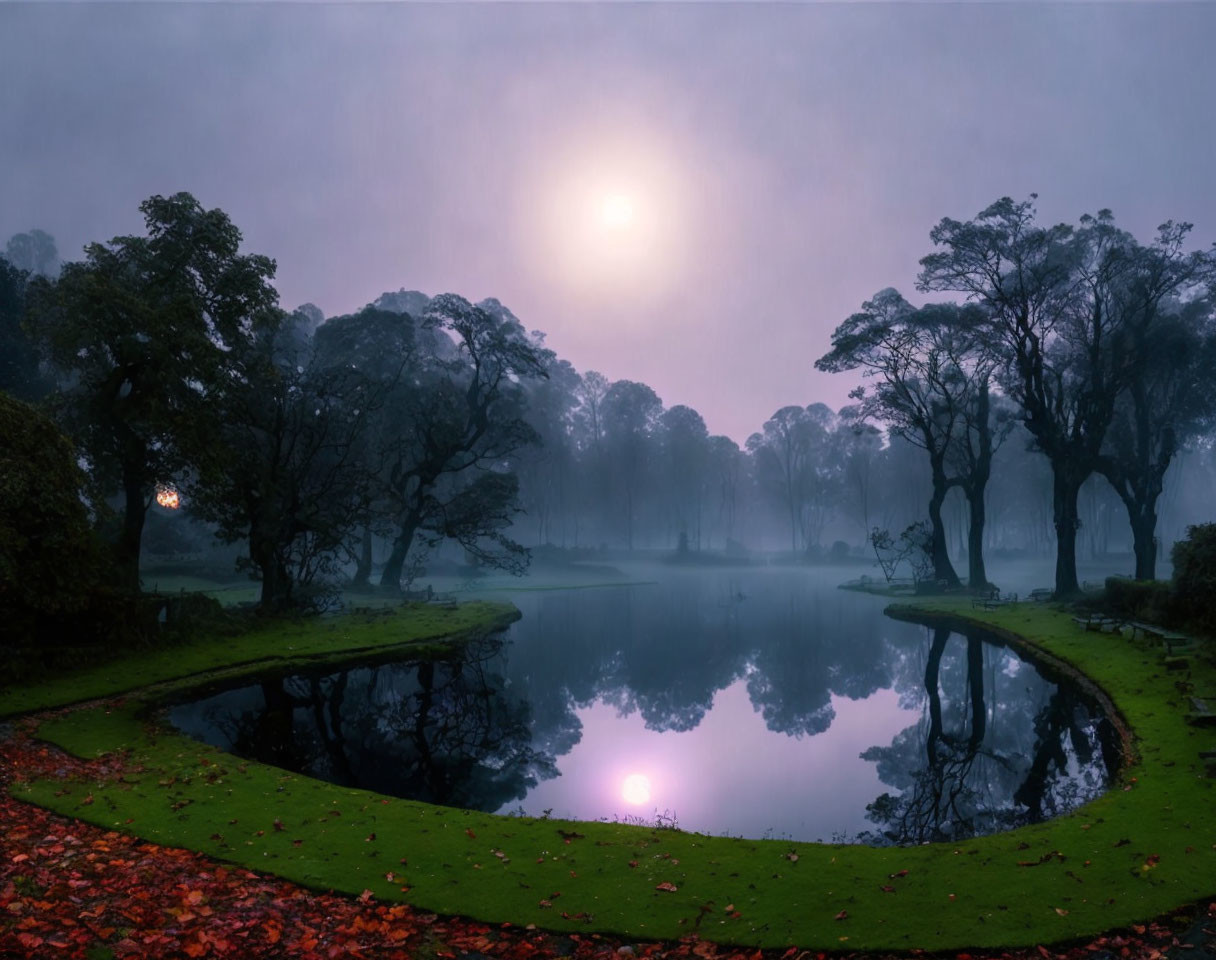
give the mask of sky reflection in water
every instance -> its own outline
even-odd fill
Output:
[[[343,783],[455,806],[581,819],[674,818],[682,828],[718,834],[909,843],[987,833],[1065,811],[1102,791],[1114,756],[1113,732],[1096,711],[1068,687],[1058,687],[1007,648],[886,619],[879,600],[820,586],[805,571],[664,574],[660,585],[521,594],[514,598],[525,614],[504,636],[473,644],[458,661],[434,664],[399,663],[266,680],[173,708],[170,719],[187,732],[238,754]],[[626,800],[626,779],[646,777],[649,801],[637,781]]]

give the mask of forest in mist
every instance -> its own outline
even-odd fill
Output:
[[[377,294],[358,312],[327,317],[312,304],[283,310],[273,285],[275,261],[243,250],[238,225],[184,193],[144,202],[145,234],[90,244],[81,259],[61,261],[53,237],[36,229],[9,238],[0,267],[0,390],[43,411],[71,441],[71,462],[57,479],[88,506],[80,522],[101,532],[111,576],[138,591],[141,558],[189,558],[248,570],[260,583],[266,609],[311,603],[337,585],[406,589],[427,569],[524,571],[532,558],[560,562],[655,550],[678,562],[857,562],[902,556],[917,579],[986,586],[985,557],[1056,557],[1056,592],[1077,589],[1077,560],[1124,558],[1128,574],[1151,580],[1187,526],[1210,518],[1216,470],[1212,416],[1216,409],[1216,256],[1190,250],[1189,224],[1168,222],[1147,242],[1121,230],[1108,210],[1059,226],[1038,223],[1032,201],[1000,200],[968,222],[944,219],[927,236],[918,285],[929,301],[917,307],[894,289],[880,290],[849,317],[830,318],[836,333],[805,363],[856,381],[852,404],[835,410],[811,397],[794,397],[744,439],[711,434],[697,409],[665,399],[645,383],[575,369],[502,302],[404,289]],[[749,390],[727,370],[704,370],[725,395]],[[763,317],[740,318],[764,337]]]

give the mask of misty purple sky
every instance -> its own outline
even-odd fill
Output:
[[[853,382],[814,371],[833,327],[881,287],[896,286],[913,300],[917,260],[929,251],[928,230],[941,216],[968,217],[1002,195],[1038,194],[1043,219],[1070,219],[1106,207],[1143,240],[1167,217],[1193,221],[1197,246],[1216,241],[1216,4],[571,4],[145,5],[0,3],[0,238],[37,226],[54,234],[66,259],[86,242],[141,229],[137,204],[151,194],[186,190],[230,213],[251,249],[276,257],[283,305],[314,302],[331,316],[400,288],[499,298],[575,367],[650,383],[668,405],[687,403],[701,411],[711,429],[742,441],[781,405],[822,401],[839,407]],[[626,197],[632,220],[622,229],[597,221],[601,199]]]

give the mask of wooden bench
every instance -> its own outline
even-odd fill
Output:
[[[991,588],[972,600],[972,608],[980,607],[986,610],[992,610],[1007,604],[1017,602],[1018,598],[1017,593],[1008,593],[1002,596],[998,588]]]
[[[1176,650],[1189,650],[1196,646],[1196,641],[1191,637],[1156,625],[1138,621],[1127,621],[1124,625],[1130,632],[1131,637],[1135,639],[1137,635],[1141,635],[1146,639],[1154,643],[1160,643],[1165,647],[1167,655],[1172,653]]]
[[[1142,635],[1147,639],[1157,642],[1161,641],[1163,629],[1158,626],[1138,621],[1128,621],[1125,625],[1130,631],[1131,638],[1135,639],[1138,635]]]
[[[1044,588],[1038,588],[1031,591],[1028,595],[1029,600],[1036,603],[1044,603],[1052,599],[1053,593],[1052,589]]]
[[[1190,701],[1193,711],[1186,716],[1188,722],[1194,725],[1207,725],[1216,724],[1216,712],[1213,711],[1211,701],[1198,697],[1190,697]]]
[[[1161,635],[1161,639],[1166,649],[1167,654],[1171,654],[1177,651],[1187,652],[1195,650],[1198,645],[1197,641],[1193,638],[1183,634],[1171,632],[1166,632]]]
[[[1102,614],[1095,613],[1086,615],[1072,617],[1073,622],[1077,624],[1087,631],[1107,632],[1105,631],[1119,632],[1124,625],[1125,621]]]

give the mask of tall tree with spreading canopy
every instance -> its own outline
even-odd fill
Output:
[[[536,441],[538,435],[525,419],[520,381],[545,376],[550,354],[530,339],[516,318],[494,299],[475,305],[454,294],[443,294],[431,300],[422,319],[423,328],[443,331],[457,347],[454,358],[431,357],[413,377],[403,377],[401,389],[388,396],[387,407],[400,429],[387,437],[383,492],[395,524],[395,537],[379,583],[383,589],[398,591],[407,556],[420,532],[455,539],[478,559],[517,572],[527,563],[527,551],[504,533],[517,508],[518,480],[501,468],[518,448]]]
[[[68,383],[54,398],[67,432],[79,443],[95,479],[122,492],[121,526],[114,543],[115,565],[122,585],[138,591],[140,546],[145,517],[157,485],[191,470],[204,473],[218,452],[212,396],[227,377],[233,357],[241,354],[257,335],[278,325],[277,293],[271,284],[276,264],[268,257],[240,253],[241,233],[221,209],[206,210],[187,192],[168,197],[152,196],[141,205],[147,236],[123,236],[86,246],[84,261],[66,264],[56,282],[36,278],[29,289],[31,324]]]
[[[1099,408],[1081,402],[1087,379],[1085,367],[1076,365],[1074,351],[1062,351],[1064,316],[1076,299],[1076,249],[1071,228],[1063,224],[1044,229],[1035,225],[1033,199],[1017,203],[1005,197],[966,223],[945,218],[930,232],[933,243],[946,249],[922,259],[919,286],[926,291],[959,291],[988,310],[996,337],[1008,362],[1004,386],[1022,410],[1026,426],[1053,467],[1054,524],[1057,536],[1056,593],[1066,595],[1077,591],[1075,542],[1078,523],[1077,492],[1093,468],[1093,459],[1108,421]]]
[[[362,449],[352,452],[359,470],[374,478],[386,468],[386,451],[400,427],[390,399],[413,383],[402,378],[412,377],[425,357],[449,353],[452,348],[445,335],[433,329],[424,329],[418,319],[407,313],[370,305],[355,314],[333,317],[317,326],[312,340],[314,368],[332,371],[348,370],[358,372],[364,388],[377,398],[374,413],[365,408],[358,438],[351,438]],[[388,501],[377,483],[361,485],[360,522],[345,548],[356,564],[351,586],[366,589],[372,573],[374,536],[391,537],[395,532]],[[448,351],[439,345],[438,337],[444,337]]]
[[[662,406],[661,400],[648,385],[628,380],[613,382],[602,397],[601,412],[605,448],[611,467],[611,474],[621,495],[621,505],[626,547],[633,550],[638,510],[643,496],[646,477],[653,466],[655,433]]]
[[[817,540],[828,483],[822,472],[830,458],[829,447],[833,415],[822,403],[804,407],[793,405],[780,408],[766,421],[761,431],[748,437],[747,448],[752,455],[759,485],[775,501],[783,507],[789,525],[791,550],[797,552],[800,544],[807,549]]]
[[[864,541],[872,529],[871,516],[875,503],[875,494],[883,444],[882,431],[867,421],[856,406],[848,406],[840,410],[833,446],[837,456],[841,459],[841,503],[844,511],[859,522]]]
[[[26,309],[26,297],[29,273],[0,256],[0,390],[25,402],[38,402],[53,388],[43,369],[36,342],[23,325]]]
[[[1154,246],[1139,251],[1140,261],[1127,291],[1130,309],[1127,333],[1131,343],[1132,367],[1125,388],[1116,402],[1112,424],[1098,456],[1097,470],[1109,481],[1126,508],[1133,535],[1136,580],[1156,577],[1158,502],[1163,490],[1165,475],[1178,452],[1192,439],[1210,427],[1216,414],[1216,314],[1211,293],[1179,300],[1178,296],[1197,281],[1213,277],[1213,258],[1203,254],[1179,256],[1179,245],[1189,226],[1166,224]]]
[[[1076,542],[1079,525],[1078,495],[1082,484],[1098,467],[1120,396],[1129,387],[1138,366],[1136,325],[1145,316],[1143,296],[1136,294],[1143,280],[1146,261],[1143,250],[1130,235],[1116,227],[1110,210],[1082,218],[1077,229],[1063,223],[1044,228],[1035,223],[1034,195],[1024,202],[1004,197],[967,222],[944,218],[930,233],[934,245],[943,248],[921,260],[920,289],[958,292],[985,309],[990,318],[993,345],[1004,361],[1001,385],[1019,407],[1025,426],[1051,465],[1053,480],[1053,516],[1057,548],[1055,582],[1057,596],[1077,593]],[[1153,287],[1155,302],[1181,289],[1186,270],[1166,269]],[[1182,263],[1180,248],[1166,243],[1157,266]]]
[[[576,487],[576,454],[573,430],[579,375],[567,361],[554,359],[547,364],[547,377],[525,381],[523,387],[526,395],[527,417],[539,436],[539,442],[522,450],[513,458],[512,468],[519,477],[525,511],[535,528],[537,544],[565,543]]]
[[[13,235],[7,242],[5,250],[5,258],[17,268],[31,275],[53,278],[59,271],[60,261],[55,241],[51,235],[39,229],[31,230]]]
[[[237,376],[213,398],[220,414],[217,428],[224,447],[210,470],[188,488],[194,514],[215,523],[221,540],[248,543],[248,562],[261,582],[260,611],[270,613],[311,604],[323,598],[350,537],[364,519],[374,473],[367,445],[369,429],[391,384],[351,364],[333,362],[289,322],[261,337],[238,358]]]
[[[984,555],[984,540],[987,523],[987,493],[995,454],[1008,438],[1016,422],[1012,405],[1004,395],[993,390],[1000,359],[987,345],[987,322],[981,310],[946,307],[940,341],[948,353],[953,368],[950,384],[962,393],[958,404],[959,428],[947,453],[949,468],[968,503],[968,584],[974,591],[990,587]]]
[[[960,482],[959,476],[950,472],[952,454],[967,432],[967,419],[980,407],[987,425],[987,374],[978,377],[968,358],[985,319],[981,311],[941,303],[915,309],[893,288],[881,291],[832,333],[832,350],[816,362],[817,368],[831,373],[859,369],[875,382],[873,389],[859,388],[851,394],[858,402],[857,415],[887,422],[893,432],[927,452],[931,470],[932,492],[928,506],[930,525],[930,553],[935,579],[955,587],[960,582],[949,557],[941,508],[951,487]],[[974,587],[986,586],[982,562],[983,509],[977,517],[973,512],[973,548],[979,567],[973,567]],[[967,476],[981,504],[986,472]],[[992,456],[989,444],[984,469]]]
[[[682,552],[690,546],[700,551],[702,538],[702,510],[706,484],[709,453],[709,434],[703,419],[698,412],[685,405],[676,405],[662,413],[659,419],[665,476],[664,486],[669,500],[671,516]]]
[[[724,547],[729,551],[735,541],[737,520],[740,506],[740,492],[746,468],[744,454],[731,438],[719,435],[708,437],[708,474],[707,481],[711,502],[716,503],[716,524],[722,531]]]

